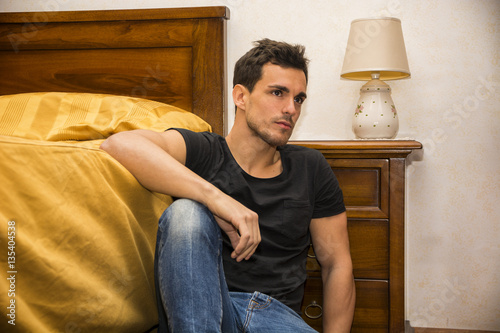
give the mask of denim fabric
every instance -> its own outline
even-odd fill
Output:
[[[187,199],[178,199],[164,213],[160,219],[157,240],[155,260],[155,280],[159,317],[159,332],[235,332],[314,332],[297,313],[285,305],[269,296],[258,292],[250,293],[229,292],[227,286],[222,265],[222,237],[220,229],[211,213],[205,206]]]
[[[233,304],[236,322],[238,323],[238,331],[226,331],[229,332],[262,333],[303,333],[316,332],[293,310],[279,301],[267,295],[258,292],[248,293],[230,292],[231,300]]]

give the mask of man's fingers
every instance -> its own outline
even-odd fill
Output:
[[[260,244],[261,240],[260,229],[258,223],[257,223],[253,225],[254,229],[254,230],[253,234],[255,238],[253,244],[253,248],[251,252],[245,258],[246,260],[250,259],[251,255],[256,251],[258,245]]]
[[[246,224],[245,223],[241,223],[239,227],[240,238],[236,247],[233,247],[234,251],[232,255],[232,258],[239,262],[248,256],[249,246],[251,246],[250,237],[250,233]]]
[[[214,215],[215,218],[218,224],[221,228],[227,235],[228,236],[230,241],[233,248],[234,249],[238,246],[240,238],[240,237],[236,228],[231,224],[217,216]],[[232,257],[234,253],[235,252],[233,252]]]
[[[243,223],[239,229],[240,233],[240,237],[239,242],[233,253],[233,257],[238,261],[247,260],[255,253],[257,247],[261,240],[260,231],[259,227],[257,222],[253,221],[249,223]]]

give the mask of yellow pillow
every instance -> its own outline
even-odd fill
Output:
[[[0,135],[6,135],[32,139],[52,141],[104,139],[115,133],[135,129],[150,129],[156,131],[163,131],[172,127],[186,128],[195,131],[211,131],[211,126],[203,120],[194,114],[170,105],[145,99],[123,96],[100,94],[77,93],[41,92],[0,96]]]

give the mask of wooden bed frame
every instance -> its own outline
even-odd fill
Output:
[[[212,125],[213,132],[224,135],[224,117],[227,113],[226,98],[226,20],[230,18],[227,7],[201,7],[192,8],[48,12],[0,13],[0,95],[30,92],[76,92],[101,93],[139,97],[167,103],[195,113]]]

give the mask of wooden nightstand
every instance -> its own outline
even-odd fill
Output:
[[[317,149],[323,154],[332,168],[342,188],[347,209],[349,238],[353,263],[357,297],[352,332],[404,332],[404,245],[405,167],[406,157],[415,149],[419,149],[423,146],[417,141],[387,140],[355,140],[353,141],[296,141],[291,143]],[[304,319],[318,331],[322,332],[322,285],[319,265],[315,259],[313,250],[311,247],[307,264],[308,276],[302,309]]]

